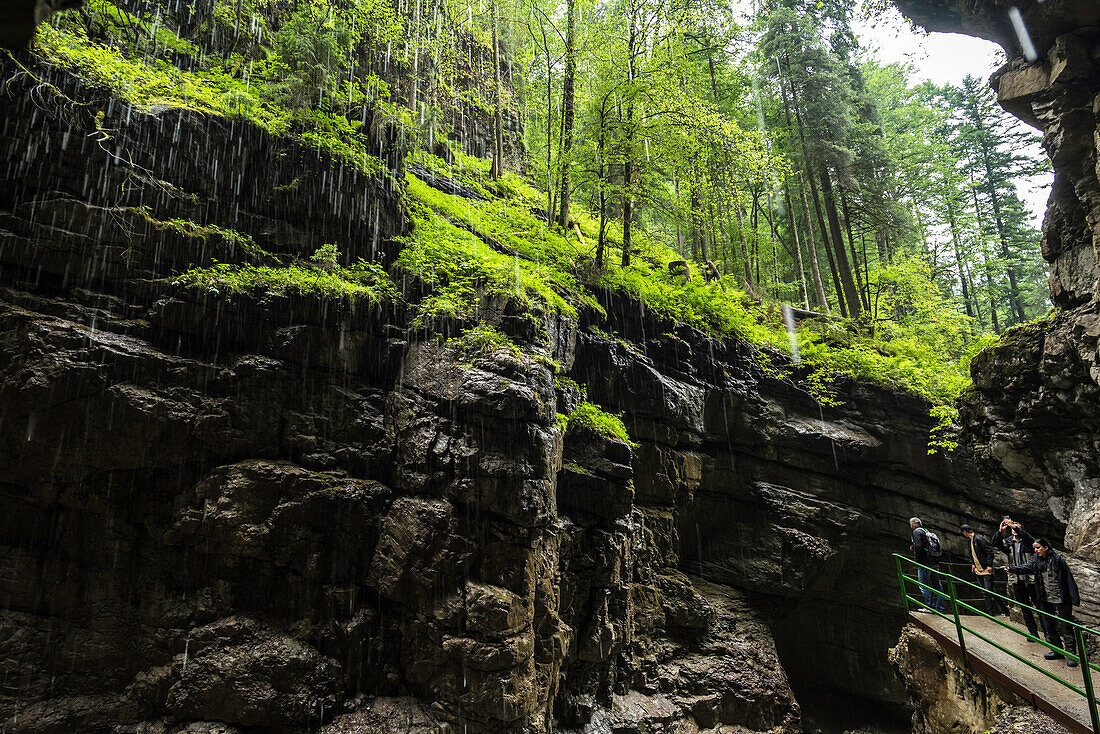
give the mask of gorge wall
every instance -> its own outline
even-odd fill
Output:
[[[908,516],[920,515],[938,529],[996,518],[1009,507],[1037,531],[1072,540],[1093,470],[1087,391],[1096,387],[1078,350],[1090,329],[1085,229],[1100,230],[1086,175],[1062,174],[1055,191],[1083,191],[1075,201],[1059,197],[1045,234],[1065,310],[1024,350],[1002,349],[976,361],[977,388],[965,412],[970,440],[985,464],[1019,468],[991,485],[967,459],[927,456],[928,408],[919,401],[859,383],[839,386],[840,406],[825,407],[771,369],[785,357],[756,358],[749,345],[662,322],[641,304],[612,293],[600,294],[609,316],[523,315],[508,301],[485,299],[484,316],[524,348],[467,355],[451,337],[466,323],[414,324],[408,309],[431,285],[406,282],[401,297],[375,306],[284,294],[228,294],[181,287],[171,276],[194,263],[266,262],[268,255],[307,257],[325,242],[338,242],[344,254],[392,260],[409,225],[404,213],[402,141],[377,123],[383,173],[371,178],[298,143],[231,120],[175,109],[142,111],[91,87],[71,72],[20,57],[0,62],[0,149],[8,167],[0,187],[0,601],[0,732],[373,731],[727,730],[799,732],[801,692],[822,688],[899,707],[906,701],[886,658],[903,622],[890,553],[908,548]],[[581,398],[556,365],[602,406],[622,412],[636,447],[555,420]],[[1049,334],[1064,334],[1069,347],[1048,357]],[[1032,448],[1027,430],[1041,430],[1050,451]]]

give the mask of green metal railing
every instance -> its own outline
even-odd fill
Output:
[[[1088,660],[1085,644],[1086,635],[1100,638],[1100,633],[1078,623],[1025,604],[996,592],[988,591],[979,585],[919,563],[911,558],[893,553],[900,586],[907,613],[912,603],[926,609],[924,600],[910,595],[908,584],[931,591],[933,600],[942,598],[949,602],[949,613],[941,612],[932,605],[926,610],[954,624],[963,658],[967,660],[964,632],[971,634],[1080,695],[1086,698],[1094,734],[1100,734],[1100,716],[1093,684],[1092,672],[1100,673],[1100,667]],[[963,610],[987,619],[1026,638],[1078,662],[1082,673],[1082,688],[1024,657],[965,624]],[[1014,625],[977,608],[958,596],[958,585],[979,591],[982,598],[987,595],[999,599],[1008,604],[1031,610],[1041,623],[1044,617],[1072,628],[1077,652],[1074,654]],[[946,589],[936,588],[904,573],[903,562],[931,572],[930,580],[943,579]]]

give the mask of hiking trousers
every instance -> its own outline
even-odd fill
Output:
[[[1007,612],[1001,600],[990,593],[993,589],[993,575],[977,575],[978,584],[988,592],[983,594],[985,600],[987,613],[992,616]]]
[[[1022,605],[1038,606],[1034,603],[1032,587],[1031,583],[1017,581],[1010,585],[1011,594],[1014,599]],[[1026,626],[1029,632],[1034,636],[1038,636],[1039,632],[1034,613],[1027,606],[1022,606],[1021,611]]]
[[[1073,626],[1054,619],[1044,614],[1042,618],[1048,642],[1064,649],[1070,653],[1076,655],[1076,643]],[[1055,605],[1045,601],[1040,601],[1036,606],[1042,611],[1068,621],[1073,621],[1072,612],[1072,603],[1066,601]]]

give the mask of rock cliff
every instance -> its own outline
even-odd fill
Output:
[[[330,731],[541,731],[585,725],[627,731],[658,725],[741,725],[753,731],[796,731],[800,715],[766,623],[744,590],[685,576],[674,509],[636,504],[631,447],[578,428],[564,434],[555,410],[579,398],[572,389],[556,387],[550,363],[572,366],[580,344],[590,364],[608,344],[581,335],[577,324],[546,316],[539,329],[504,302],[487,303],[490,318],[526,348],[468,355],[436,333],[414,328],[400,301],[352,304],[310,296],[227,294],[182,288],[169,276],[192,262],[259,261],[272,253],[304,256],[331,237],[354,253],[392,257],[393,236],[407,228],[397,176],[404,156],[381,146],[386,172],[368,179],[292,142],[181,110],[143,112],[99,95],[67,71],[8,63],[2,70],[10,94],[3,97],[5,175],[1,195],[0,452],[3,464],[0,730],[7,732]]]
[[[890,552],[907,549],[907,517],[920,515],[937,528],[997,516],[1009,505],[1041,533],[1061,534],[1070,518],[1065,504],[1041,481],[988,484],[967,460],[927,456],[928,408],[916,400],[862,384],[839,385],[840,405],[826,408],[774,371],[781,354],[759,360],[748,345],[671,325],[618,293],[601,294],[607,318],[519,314],[509,302],[485,298],[485,317],[522,347],[468,354],[452,339],[462,323],[416,324],[405,309],[430,286],[407,282],[400,300],[349,303],[302,295],[230,294],[181,287],[171,276],[189,265],[307,255],[335,240],[348,255],[391,261],[406,229],[401,138],[376,121],[381,173],[370,177],[289,139],[234,121],[173,109],[139,110],[90,87],[70,72],[17,59],[2,61],[0,220],[0,544],[0,732],[470,731],[800,731],[802,693],[823,688],[900,708],[905,702],[885,655],[902,622]],[[587,386],[591,399],[623,415],[636,447],[555,420],[580,398],[565,376]],[[1048,252],[1087,258],[1060,225],[1048,231]],[[992,441],[982,458],[1036,456]],[[1063,445],[1086,429],[1068,424],[1045,439]],[[1079,231],[1088,222],[1083,204],[1063,215]],[[1008,424],[991,402],[983,426]],[[1067,447],[1061,477],[1080,471]],[[1066,280],[1067,307],[1085,291]],[[1082,374],[1067,351],[1068,380]]]

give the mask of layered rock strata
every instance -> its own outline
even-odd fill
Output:
[[[694,582],[681,571],[672,512],[645,512],[635,504],[630,447],[580,430],[564,434],[554,415],[579,397],[555,387],[548,360],[572,364],[576,325],[546,318],[553,342],[535,340],[532,321],[503,304],[488,304],[491,320],[527,347],[527,355],[483,354],[472,363],[436,334],[413,330],[403,306],[335,303],[304,296],[232,296],[179,288],[169,276],[192,263],[264,261],[265,251],[302,256],[332,239],[353,255],[392,257],[395,236],[406,228],[398,179],[403,153],[380,142],[391,172],[369,180],[293,143],[177,110],[144,113],[91,91],[67,71],[8,65],[3,107],[5,159],[13,163],[2,184],[0,267],[0,455],[4,464],[0,633],[0,729],[5,732],[354,731],[421,727],[425,731],[544,731],[559,726],[742,726],[754,731],[796,731],[800,717],[766,625],[740,590]],[[187,220],[203,222],[202,230],[171,225]],[[279,184],[294,181],[292,202]]]
[[[576,323],[486,300],[485,316],[524,348],[469,357],[444,338],[462,324],[416,329],[403,304],[416,301],[425,284],[408,283],[402,301],[352,305],[293,295],[226,294],[179,287],[170,276],[189,265],[302,256],[333,240],[350,256],[393,260],[404,230],[401,141],[378,124],[383,173],[371,178],[296,144],[243,125],[176,110],[141,112],[89,88],[66,71],[5,63],[2,146],[10,168],[0,184],[0,497],[0,729],[6,732],[367,731],[731,730],[796,732],[802,716],[795,692],[823,687],[901,706],[884,653],[902,625],[891,551],[907,550],[908,516],[920,515],[937,528],[997,516],[1009,505],[1039,532],[1060,533],[1059,513],[1039,486],[1010,491],[980,480],[971,464],[927,455],[928,409],[918,401],[858,383],[838,386],[839,406],[826,409],[780,373],[783,357],[758,358],[748,345],[664,323],[639,304],[607,292],[607,319],[585,312]],[[555,363],[608,409],[622,411],[636,447],[577,429],[565,432],[554,414],[573,408],[580,396],[547,366]]]

